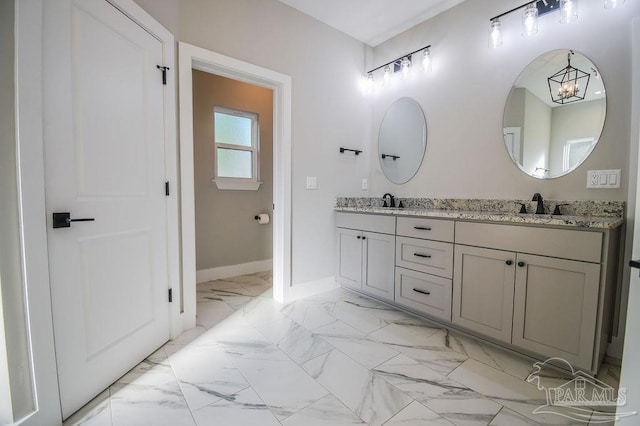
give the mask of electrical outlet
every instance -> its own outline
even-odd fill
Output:
[[[362,179],[362,184],[361,186],[362,190],[368,190],[368,179]]]
[[[594,189],[611,189],[620,188],[621,173],[621,169],[616,169],[612,170],[592,170],[588,171],[587,176],[587,188]]]

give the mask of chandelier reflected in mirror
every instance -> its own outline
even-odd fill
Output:
[[[590,74],[572,66],[571,63],[571,55],[575,53],[571,50],[567,55],[567,66],[548,78],[549,91],[553,102],[561,104],[566,104],[579,101],[585,98],[590,77]]]

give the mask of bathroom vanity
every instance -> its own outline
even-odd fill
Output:
[[[451,327],[460,329],[514,350],[542,360],[553,357],[563,358],[579,369],[596,372],[604,356],[611,330],[614,291],[616,284],[621,218],[554,218],[548,215],[541,216],[478,212],[386,209],[381,208],[359,209],[338,208],[336,215],[337,249],[337,280],[344,286]]]

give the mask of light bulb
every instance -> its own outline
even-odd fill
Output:
[[[495,19],[491,21],[490,28],[489,47],[493,48],[497,48],[503,44],[501,30],[501,23],[499,19]]]
[[[367,93],[371,93],[373,90],[374,82],[373,73],[369,72],[366,78],[365,89]]]
[[[411,64],[411,63],[407,57],[403,57],[401,61],[401,74],[403,79],[405,79],[408,77]]]
[[[427,48],[423,51],[422,56],[422,66],[424,71],[426,72],[430,72],[432,67],[431,57],[431,53],[429,48]]]
[[[572,23],[578,19],[578,0],[560,0],[560,8],[561,16],[560,23]]]
[[[383,76],[383,83],[384,85],[388,85],[391,77],[391,71],[389,65],[387,65],[384,67]]]
[[[538,32],[538,11],[535,2],[526,6],[523,14],[522,31],[522,35],[528,37],[532,36]]]
[[[623,4],[624,4],[625,0],[605,0],[604,3],[604,8],[607,9],[612,9]]]

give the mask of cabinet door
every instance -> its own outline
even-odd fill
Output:
[[[511,341],[515,268],[515,253],[460,245],[455,245],[453,292],[452,322],[499,340],[507,342]]]
[[[362,244],[362,231],[341,228],[337,228],[337,271],[338,281],[343,285],[359,290],[361,290],[362,276],[363,247]]]
[[[377,297],[392,301],[394,300],[394,279],[395,257],[395,236],[391,235],[365,232],[363,233],[364,256],[365,260],[362,290],[363,291]]]
[[[588,370],[592,368],[597,311],[600,274],[600,265],[591,263],[519,254],[517,259],[514,312],[513,344],[528,350],[551,357],[560,357],[570,362],[573,366]]]

